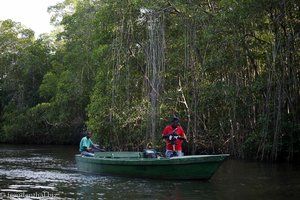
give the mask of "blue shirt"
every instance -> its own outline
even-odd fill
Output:
[[[80,152],[85,151],[87,150],[83,147],[90,148],[94,147],[93,146],[93,143],[90,138],[87,138],[86,136],[82,138],[80,142],[79,152],[80,150]]]

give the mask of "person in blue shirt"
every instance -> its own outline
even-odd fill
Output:
[[[81,139],[79,147],[79,150],[82,155],[85,156],[93,157],[94,156],[94,152],[97,151],[104,151],[103,149],[99,148],[99,145],[94,144],[91,139],[92,133],[91,131],[87,131],[87,132],[86,136]]]

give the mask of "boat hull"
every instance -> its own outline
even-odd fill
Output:
[[[166,158],[126,158],[88,157],[77,155],[75,157],[77,165],[79,171],[107,175],[112,175],[132,177],[148,178],[159,179],[171,179],[194,180],[209,180],[229,154],[221,154],[219,155],[203,155],[193,156],[175,157],[170,159]]]

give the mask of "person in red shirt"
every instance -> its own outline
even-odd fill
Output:
[[[165,138],[166,144],[166,149],[165,156],[168,158],[175,156],[183,156],[182,149],[182,144],[183,140],[186,140],[186,136],[182,127],[180,126],[178,117],[173,117],[172,122],[171,124],[166,126],[163,131],[162,136],[164,140]]]

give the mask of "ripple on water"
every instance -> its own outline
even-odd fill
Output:
[[[23,184],[25,185],[10,185],[9,188],[14,189],[27,189],[25,188],[38,189],[53,190],[53,192],[56,188],[52,186],[35,185],[29,185]]]
[[[11,189],[0,189],[1,192],[5,192],[16,193],[23,193],[27,192],[27,190],[23,190]]]
[[[1,188],[0,193],[7,194],[19,195],[23,193],[28,194],[36,193],[38,194],[42,194],[46,192],[50,194],[55,194],[57,199],[61,198],[65,199],[72,197],[71,199],[82,197],[86,196],[77,192],[79,188],[89,188],[93,185],[101,185],[104,187],[106,184],[111,185],[111,180],[106,177],[95,176],[77,173],[71,173],[66,170],[61,172],[56,170],[39,170],[41,171],[25,169],[0,170],[0,178],[5,182],[0,184]],[[102,199],[103,193],[99,192],[98,194],[98,199]],[[34,197],[30,197],[29,199],[34,199]],[[20,199],[26,199],[25,197]]]

